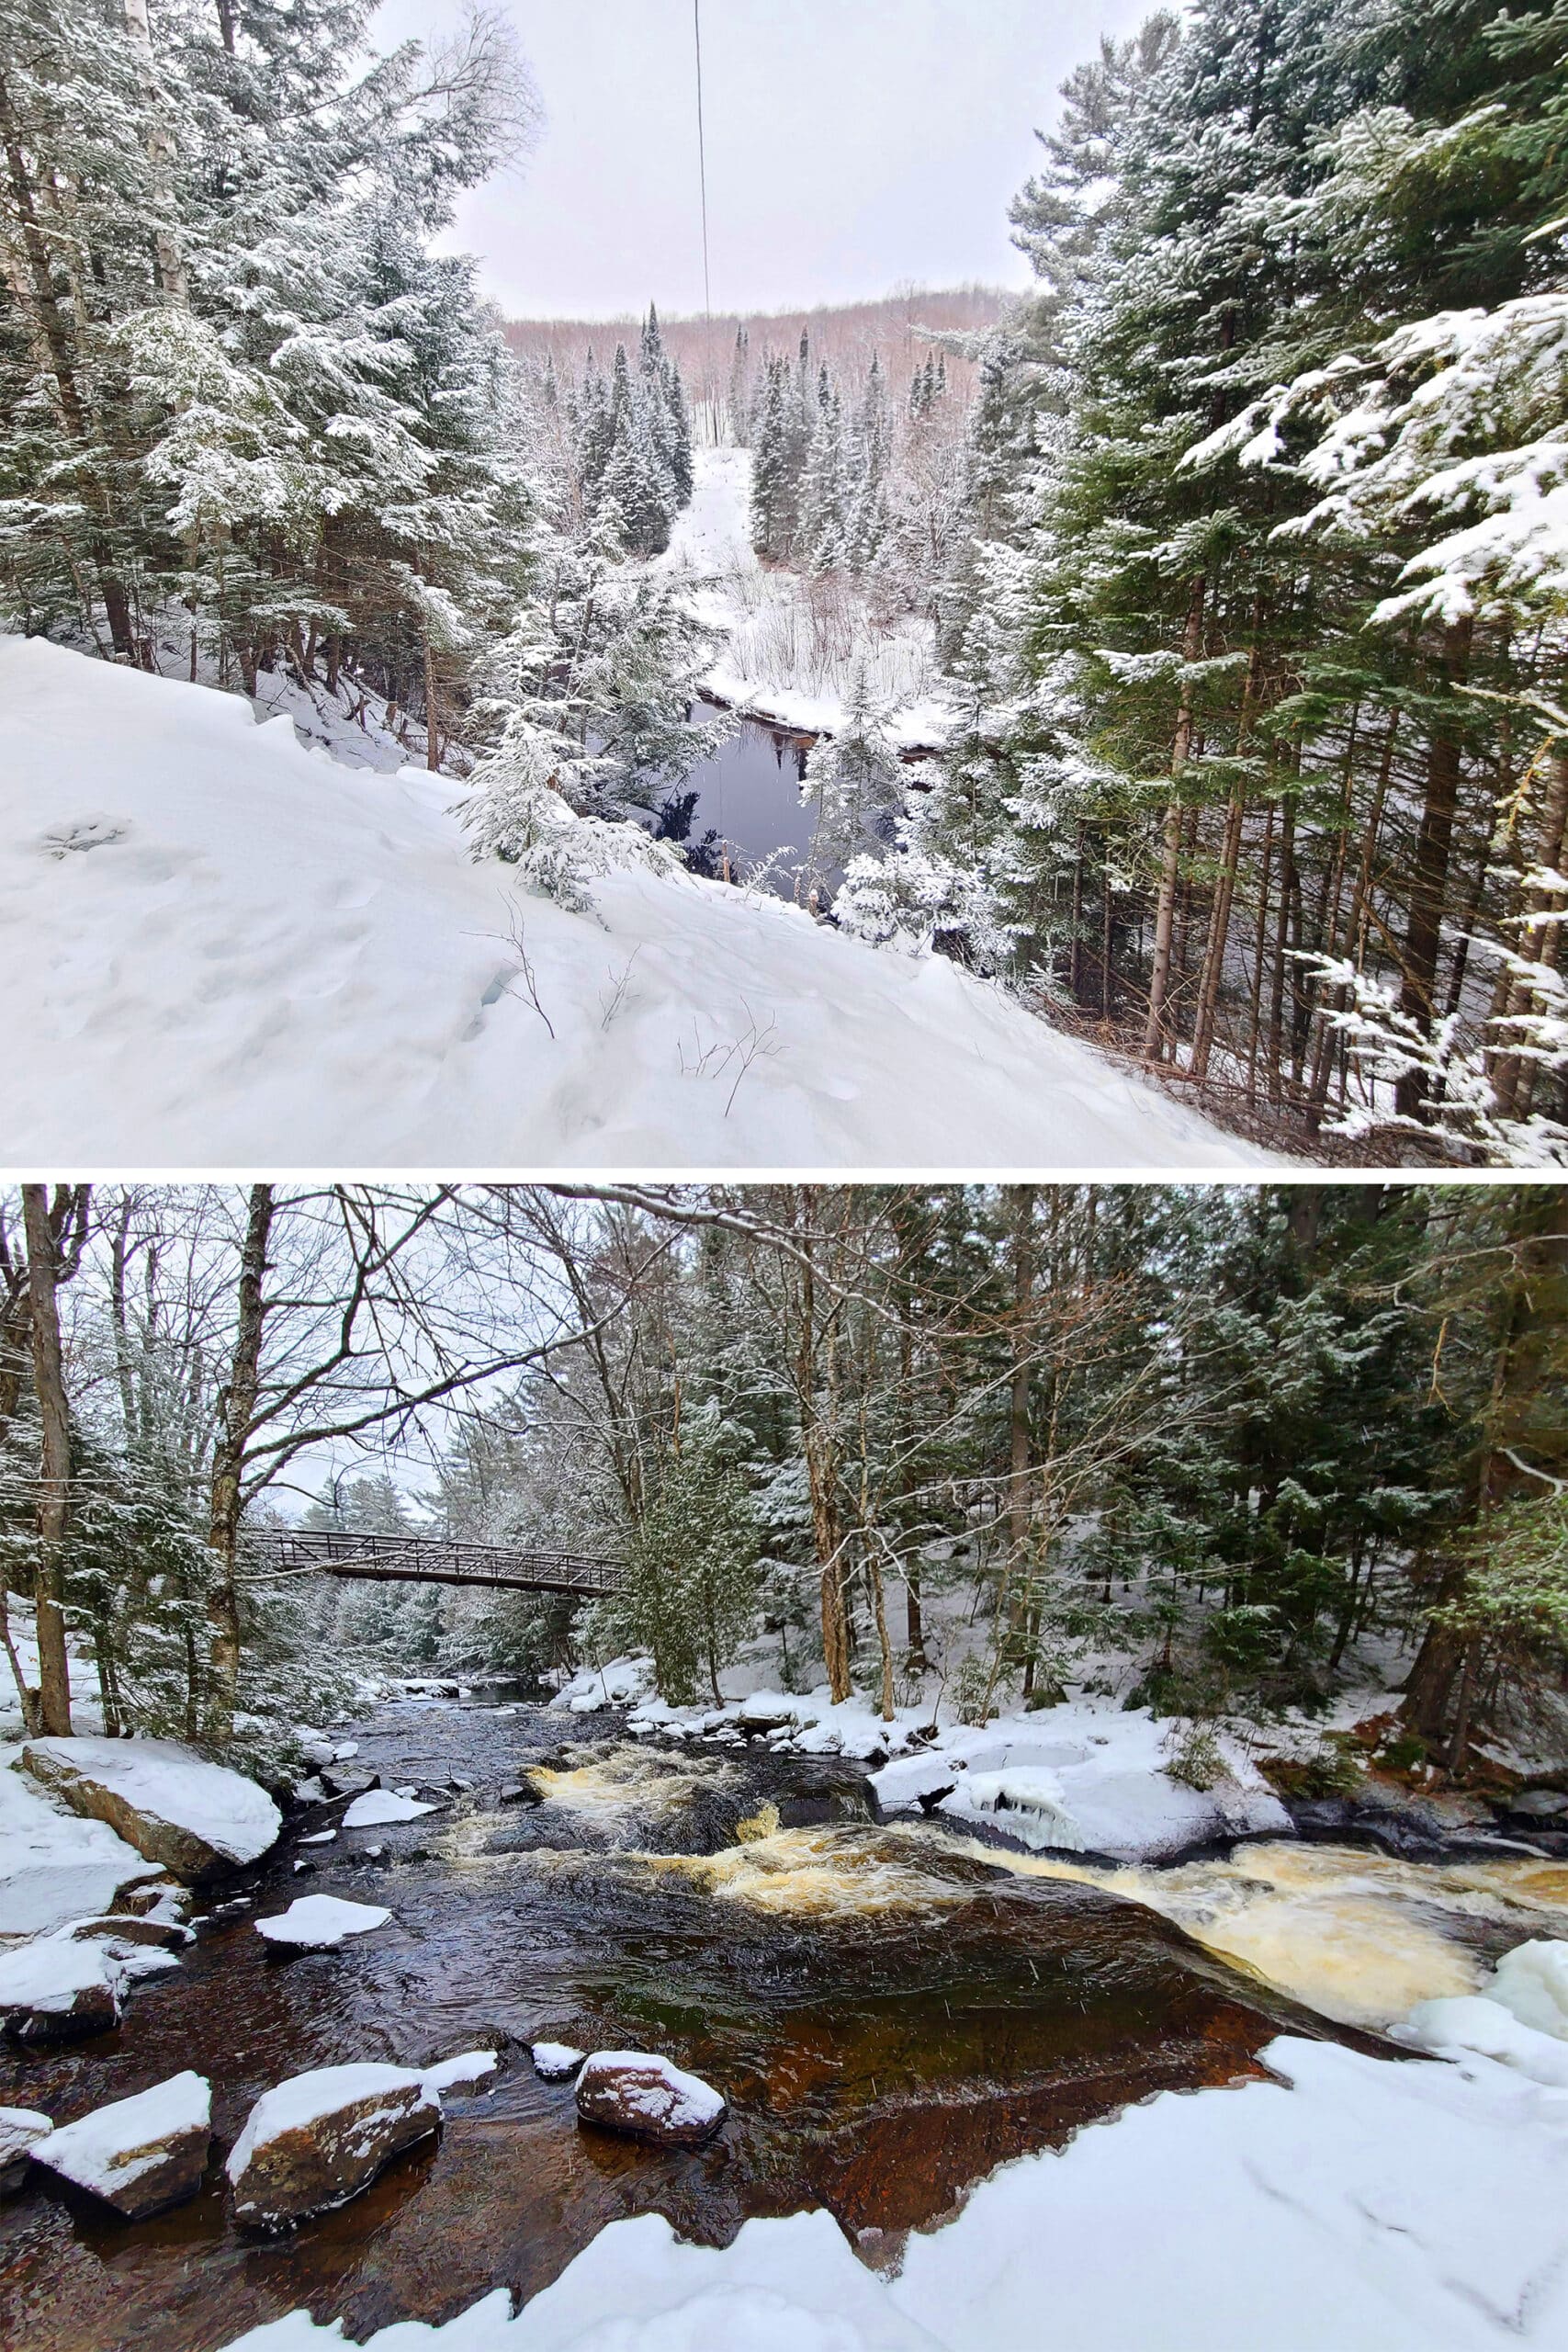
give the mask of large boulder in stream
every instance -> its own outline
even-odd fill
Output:
[[[440,2128],[443,2111],[436,2086],[417,2072],[386,2064],[366,2063],[315,2070],[287,2080],[256,2101],[227,2161],[236,2222],[254,2228],[277,2229],[344,2203],[364,2189],[397,2154]]]
[[[282,1825],[279,1810],[264,1790],[242,1774],[209,1762],[178,1743],[141,1738],[50,1737],[29,1741],[22,1750],[22,1764],[33,1778],[75,1813],[106,1822],[138,1852],[187,1883],[197,1883],[258,1860],[275,1843]]]
[[[210,2092],[207,2079],[188,2070],[141,2093],[107,2104],[37,2142],[30,2151],[33,2159],[80,2188],[92,2192],[125,2220],[141,2220],[191,2199],[199,2188],[210,2143]]]
[[[660,2143],[697,2146],[711,2138],[722,2124],[728,2110],[724,2098],[709,2085],[660,2055],[630,2052],[597,2052],[587,2058],[577,2081],[576,2104],[580,2120]]]

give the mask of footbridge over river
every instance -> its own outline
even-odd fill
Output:
[[[247,1533],[243,1546],[247,1566],[263,1575],[316,1574],[355,1580],[423,1583],[561,1594],[588,1598],[608,1595],[616,1589],[625,1566],[621,1560],[426,1536],[331,1531],[264,1530]]]

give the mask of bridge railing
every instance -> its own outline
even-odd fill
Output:
[[[243,1540],[248,1564],[262,1574],[317,1573],[355,1580],[428,1582],[592,1596],[615,1591],[623,1567],[619,1561],[578,1555],[471,1543],[463,1540],[336,1530],[262,1530],[247,1532]]]

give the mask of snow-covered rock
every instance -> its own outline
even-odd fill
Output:
[[[827,2212],[748,2221],[724,2249],[682,2243],[658,2214],[612,2223],[514,2317],[503,2291],[418,2337],[433,2352],[1501,2352],[1568,2341],[1568,2101],[1488,2061],[1393,2063],[1330,2043],[1280,2036],[1258,2053],[1275,2079],[1152,2098],[1051,2149],[1009,2163],[977,2187],[949,2226],[910,2235],[898,2276],[884,2281],[860,2261]],[[299,2312],[238,2339],[245,2352],[342,2352],[342,2331]],[[412,2332],[404,2325],[371,2336],[362,2352],[403,2352]]]
[[[1483,1989],[1487,1997],[1511,2013],[1523,2026],[1568,2042],[1568,1940],[1534,1939],[1516,1947],[1499,1962],[1491,1983]]]
[[[0,2019],[13,2039],[34,2044],[84,2038],[111,2029],[118,2020],[125,1967],[104,1942],[57,1932],[0,1954]]]
[[[343,1815],[343,1826],[350,1829],[405,1822],[439,1809],[435,1804],[387,1790],[374,1789],[355,1797]]]
[[[28,2156],[53,2128],[51,2119],[38,2110],[0,2106],[0,2196],[12,2194],[23,2184]]]
[[[570,2045],[550,2041],[540,2041],[532,2045],[531,2057],[535,2071],[542,2080],[552,2082],[567,2080],[575,2075],[585,2062],[588,2053]]]
[[[1172,1725],[1141,1711],[1111,1711],[1083,1702],[1000,1720],[983,1728],[943,1731],[928,1757],[953,1772],[953,1786],[938,1809],[954,1826],[981,1822],[1035,1849],[1085,1850],[1128,1861],[1163,1860],[1210,1840],[1230,1837],[1293,1835],[1292,1817],[1249,1758],[1232,1740],[1217,1739],[1222,1775],[1210,1789],[1195,1789],[1170,1776]],[[899,1800],[884,1796],[881,1775],[874,1782],[885,1809]]]
[[[31,1934],[49,1931],[73,1918],[101,1913],[113,1906],[122,1889],[159,1875],[157,1865],[146,1860],[103,1820],[82,1817],[44,1792],[18,1769],[19,1747],[0,1748],[0,1928],[8,1933]]]
[[[348,1938],[370,1932],[389,1924],[393,1914],[386,1907],[367,1905],[323,1894],[296,1898],[284,1913],[258,1918],[254,1924],[257,1932],[271,1945],[302,1951],[321,1951],[334,1948]]]
[[[207,2079],[188,2070],[141,2093],[103,2106],[75,2122],[56,2130],[30,2150],[34,2160],[103,2199],[125,2219],[139,2220],[190,2199],[198,2189],[210,2143],[210,2094]]]
[[[576,2102],[579,2120],[649,2140],[678,2144],[699,2144],[713,2136],[724,2120],[728,2104],[714,2087],[660,2055],[631,2052],[599,2052],[587,2056],[578,2078]]]
[[[919,1754],[896,1758],[870,1776],[870,1785],[883,1812],[893,1811],[944,1796],[955,1786],[957,1769],[940,1755]]]
[[[1568,2048],[1560,2038],[1524,2024],[1498,2001],[1483,1994],[1438,1998],[1420,2003],[1393,2032],[1394,2038],[1438,2055],[1458,2058],[1472,2052],[1500,2063],[1545,2086],[1568,2089]]]
[[[0,637],[0,1001],[7,1004],[6,1136],[15,1159],[163,1164],[582,1165],[586,1138],[603,1166],[947,1166],[961,1135],[965,1166],[1165,1167],[1232,1172],[1275,1164],[943,956],[877,952],[777,899],[680,875],[618,872],[592,884],[598,919],[520,892],[509,867],[472,862],[448,776],[357,772],[300,747],[286,718],[257,727],[244,699],[74,653],[38,638]],[[699,1057],[751,1044],[740,1086],[690,1074],[694,1023]],[[604,973],[636,959],[637,985],[612,1022],[604,1017]],[[517,982],[519,925],[544,1023]]]
[[[438,2096],[482,2081],[498,2068],[498,2054],[492,2050],[477,2050],[457,2054],[423,2071],[421,2077],[425,2089]]]
[[[365,2188],[395,2155],[438,2129],[443,2116],[438,2095],[417,2072],[389,2064],[367,2063],[312,2070],[280,2084],[255,2102],[227,2161],[235,2220],[248,2226],[276,2229],[344,2203]]]
[[[275,1843],[282,1824],[278,1809],[265,1792],[245,1776],[206,1760],[175,1742],[75,1737],[32,1739],[22,1747],[22,1763],[33,1778],[77,1813],[106,1822],[148,1860],[194,1883],[256,1860]]]

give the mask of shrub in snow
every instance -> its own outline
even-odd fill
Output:
[[[210,2143],[210,2093],[207,2079],[188,2070],[136,2096],[111,2103],[55,2132],[32,2148],[33,2158],[77,2186],[95,2193],[125,2219],[139,2220],[190,2199],[198,2190]]]
[[[660,2056],[642,2052],[602,2052],[589,2055],[579,2075],[576,2100],[579,2120],[656,2142],[690,2145],[700,2144],[716,2133],[727,2113],[727,2101],[710,2086]]]

